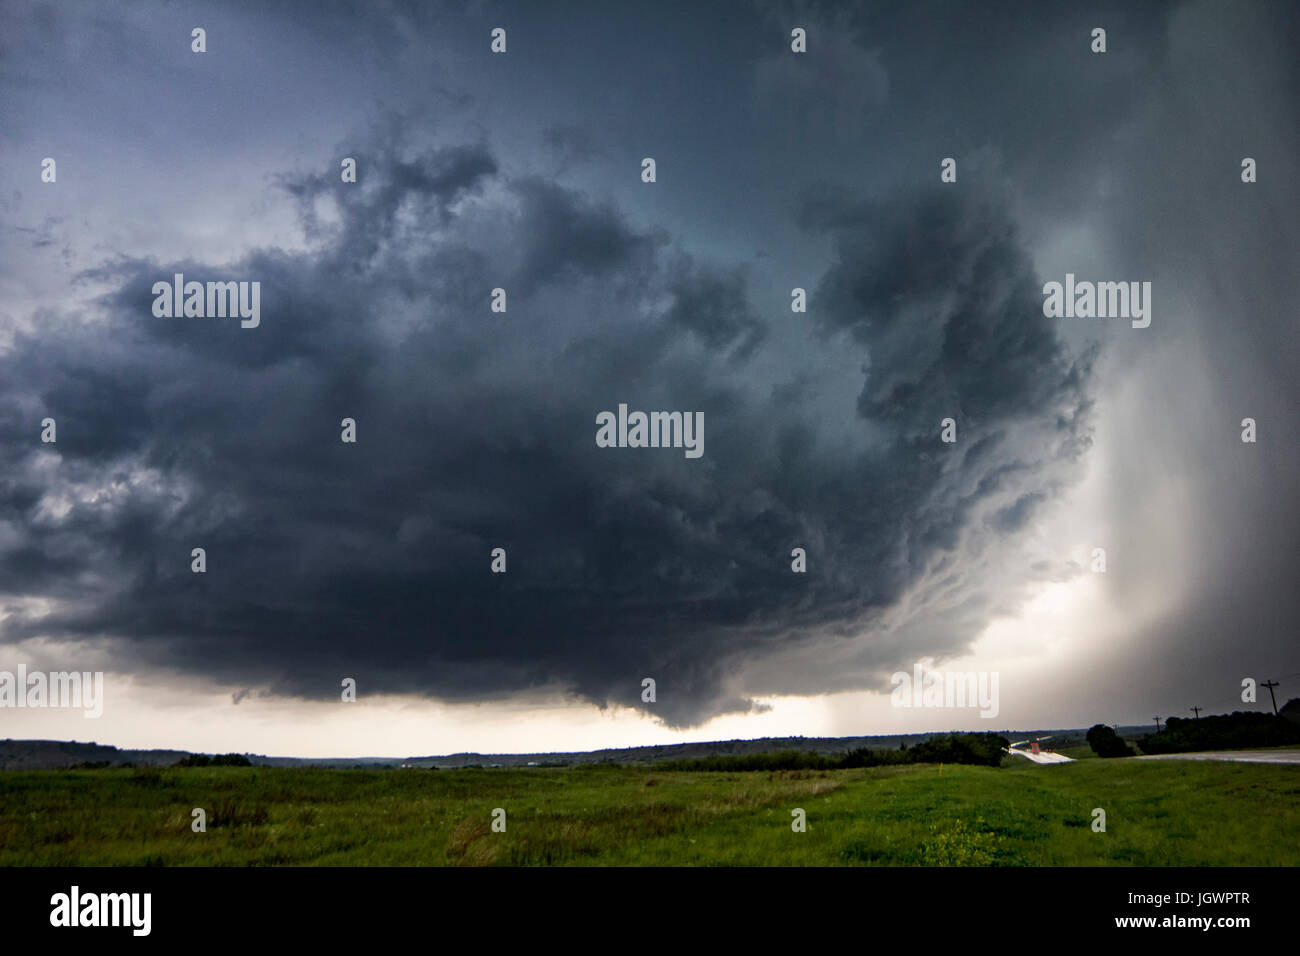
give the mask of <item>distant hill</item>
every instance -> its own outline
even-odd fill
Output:
[[[440,756],[412,757],[402,762],[409,766],[421,768],[435,766],[447,769],[474,765],[510,767],[525,766],[534,763],[540,766],[612,762],[631,764],[649,764],[661,761],[687,760],[721,756],[738,756],[791,750],[824,754],[837,754],[860,748],[897,749],[904,743],[911,747],[939,734],[933,733],[911,735],[867,736],[817,738],[802,737],[763,738],[664,745],[579,752],[552,752],[528,754],[496,754],[462,753]],[[1027,733],[1044,734],[1052,731],[1033,731]],[[1079,734],[1082,739],[1082,731],[1069,731]]]
[[[120,750],[116,747],[89,742],[38,740],[20,740],[0,739],[0,770],[62,769],[86,762],[98,763],[107,761],[110,766],[129,764],[136,766],[169,766],[188,755],[186,751],[166,750]]]
[[[494,767],[563,766],[607,762],[638,764],[795,750],[825,754],[838,754],[859,748],[898,749],[904,742],[909,748],[939,734],[927,733],[910,735],[835,737],[792,737],[702,742],[578,752],[551,752],[520,754],[485,754],[472,752],[404,758],[375,757],[301,758],[245,754],[254,765],[286,767],[454,769],[471,766]],[[110,766],[170,766],[191,755],[190,751],[121,749],[92,742],[0,739],[0,770],[64,769],[83,763],[106,763]],[[1084,730],[1046,730],[996,731],[1010,739],[1054,735],[1049,745],[1057,748],[1084,743]]]

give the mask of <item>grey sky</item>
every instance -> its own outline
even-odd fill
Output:
[[[1008,714],[1040,726],[1233,706],[1238,683],[1297,671],[1297,221],[1298,12],[1294,4],[1006,4],[995,12],[942,5],[383,4],[379,6],[5,4],[0,67],[7,131],[0,145],[0,665],[37,656],[70,668],[111,647],[115,668],[163,687],[192,681],[259,693],[289,709],[335,698],[342,675],[367,691],[466,702],[554,699],[631,708],[682,732],[726,713],[767,720],[773,698],[888,691],[888,674],[923,658],[1024,674],[1004,687]],[[173,275],[262,282],[262,324],[152,317],[150,286]],[[595,415],[618,407],[704,411],[706,455],[595,447]],[[1082,278],[1153,282],[1153,322],[1043,318],[1042,283]],[[1055,633],[1034,636],[1025,608],[1052,587],[1075,594]],[[991,623],[1020,618],[1016,650],[979,650]],[[1107,548],[1107,575],[1085,571],[1092,547]],[[1050,648],[1059,639],[1080,651],[1063,671]],[[508,549],[508,574],[488,573],[491,548]],[[790,548],[808,549],[809,574],[790,573]],[[808,54],[790,53],[791,27],[808,29]],[[958,444],[939,442],[939,419],[958,420]],[[338,181],[343,156],[358,159],[359,183]],[[58,445],[38,441],[44,416],[58,419]],[[548,748],[567,747],[560,723],[536,738]],[[193,546],[208,549],[208,573],[189,573]],[[488,51],[494,26],[508,29],[508,54]],[[358,420],[358,444],[339,442],[341,418]],[[510,294],[506,315],[487,311],[495,286]],[[794,286],[809,290],[808,314],[789,311]],[[1108,52],[1088,51],[1093,26],[1108,29]],[[189,52],[192,27],[205,27],[209,53]],[[1243,156],[1258,160],[1259,183],[1240,182]],[[1258,444],[1238,440],[1245,416],[1260,423]],[[655,705],[639,702],[643,676],[660,683]],[[58,183],[40,183],[42,157],[58,160]],[[958,159],[958,182],[939,182],[944,156]],[[643,156],[656,157],[658,182],[639,181]]]

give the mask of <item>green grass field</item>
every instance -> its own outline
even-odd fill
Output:
[[[1091,759],[1065,766],[1009,765],[1001,768],[919,765],[854,770],[739,773],[659,772],[627,768],[429,771],[380,771],[247,768],[9,772],[0,775],[0,865],[1110,865],[1296,865],[1300,856],[1300,772],[1291,766]],[[207,833],[191,832],[191,808],[207,809]],[[507,832],[491,832],[491,814],[497,806],[507,811]],[[807,833],[791,832],[792,808],[807,811]],[[1106,811],[1106,833],[1092,832],[1092,810]]]

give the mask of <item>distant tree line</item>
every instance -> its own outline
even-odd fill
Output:
[[[1198,719],[1170,717],[1163,731],[1139,737],[1137,743],[1144,753],[1155,754],[1279,746],[1285,746],[1300,743],[1300,725],[1279,716],[1269,713],[1237,711],[1229,715],[1204,716]]]
[[[251,762],[245,755],[230,753],[230,754],[209,756],[201,754],[192,754],[175,763],[174,767],[240,766],[252,766]]]
[[[905,745],[897,750],[859,748],[840,754],[828,754],[791,750],[743,755],[710,757],[658,762],[653,764],[654,770],[673,771],[715,771],[734,772],[800,770],[831,770],[919,763],[940,763],[999,766],[1008,741],[1003,737],[990,733],[966,734],[956,733],[937,736],[908,749]]]

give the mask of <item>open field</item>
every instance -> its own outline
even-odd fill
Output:
[[[367,771],[258,768],[220,768],[10,772],[0,775],[0,865],[452,865],[516,864],[643,865],[1295,865],[1300,862],[1300,769],[1291,766],[1130,760],[1085,760],[1069,765],[979,767],[919,765],[851,770],[736,773],[660,772],[628,768],[428,771]],[[207,809],[207,833],[191,833],[191,808]],[[807,811],[808,832],[791,832],[791,809]],[[491,811],[507,810],[507,832],[491,832]],[[1095,806],[1106,810],[1107,833],[1090,829]]]

